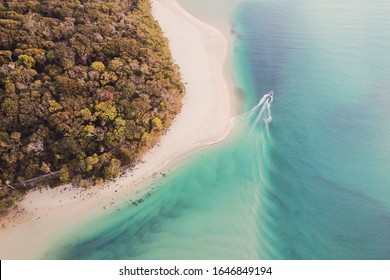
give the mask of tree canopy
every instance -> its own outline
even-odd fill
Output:
[[[115,178],[123,167],[133,165],[145,151],[155,144],[180,110],[184,87],[181,81],[178,66],[173,63],[167,43],[158,24],[152,16],[148,0],[1,0],[0,5],[0,207],[11,206],[16,197],[27,190],[41,184],[56,185],[69,182],[76,184],[90,185],[97,181]]]

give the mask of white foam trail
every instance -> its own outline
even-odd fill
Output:
[[[268,94],[265,94],[260,101],[259,104],[260,105],[264,104],[264,103],[267,99],[268,98]]]
[[[254,129],[257,127],[265,126],[268,134],[268,130],[269,124],[272,120],[271,113],[271,105],[273,101],[273,92],[269,92],[263,96],[259,102],[255,107],[250,110],[249,115],[248,114],[249,119],[255,118],[252,124],[252,129]]]

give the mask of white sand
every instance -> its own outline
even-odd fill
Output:
[[[119,179],[102,187],[96,187],[87,191],[64,186],[49,190],[30,192],[18,206],[22,213],[13,212],[7,219],[0,222],[0,255],[0,259],[24,259],[39,258],[43,251],[55,243],[63,233],[98,215],[115,208],[118,203],[136,196],[145,189],[145,184],[154,178],[168,163],[173,164],[180,157],[201,146],[220,141],[227,135],[231,126],[230,121],[232,115],[231,92],[224,77],[223,65],[227,54],[227,42],[224,36],[213,28],[207,25],[188,13],[174,0],[152,0],[153,12],[169,42],[174,60],[180,66],[183,80],[186,84],[187,92],[183,100],[183,108],[170,129],[158,145],[145,155],[142,163]]]

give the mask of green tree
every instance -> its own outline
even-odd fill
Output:
[[[35,59],[32,57],[28,55],[23,55],[23,54],[18,56],[18,62],[25,66],[27,68],[32,68],[35,64]]]
[[[167,42],[152,15],[148,0],[129,1],[115,0],[64,0],[41,1],[33,0],[0,1],[0,190],[11,184],[19,193],[38,185],[54,185],[71,181],[75,184],[84,185],[118,176],[122,165],[134,165],[144,152],[155,143],[180,110],[184,87],[180,80],[180,73],[171,58]],[[7,205],[11,202],[3,199],[17,199],[14,194],[8,193],[0,199]]]
[[[97,71],[102,72],[105,70],[105,66],[102,62],[96,61],[92,63],[91,66],[92,69]]]

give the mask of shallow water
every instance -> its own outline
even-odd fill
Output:
[[[390,46],[390,4],[383,0],[365,1],[293,1],[242,1],[231,14],[227,1],[218,0],[203,15],[205,19],[220,5],[219,21],[226,15],[226,20],[235,24],[237,39],[234,56],[236,70],[245,93],[244,102],[247,111],[254,107],[262,96],[270,90],[275,90],[275,97],[271,107],[272,119],[268,129],[263,121],[268,117],[267,111],[256,121],[262,106],[252,115],[248,113],[235,119],[235,127],[229,138],[224,142],[205,149],[186,160],[184,164],[156,183],[158,187],[137,206],[130,204],[119,211],[97,219],[70,234],[63,246],[47,253],[47,258],[76,259],[352,259],[390,259],[390,114],[388,108],[390,101],[390,57],[388,53]],[[201,13],[201,0],[192,13]]]

